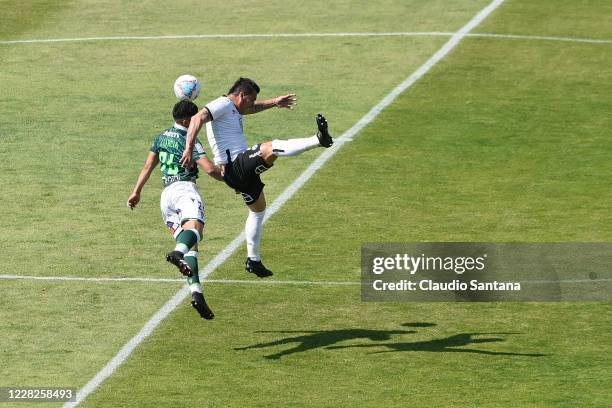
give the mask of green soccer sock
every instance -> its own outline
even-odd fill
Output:
[[[199,254],[195,251],[190,251],[185,255],[184,259],[188,264],[192,270],[193,274],[191,277],[187,277],[187,282],[190,288],[191,292],[202,292],[198,271],[198,260],[197,255]]]
[[[199,239],[199,235],[198,231],[193,229],[183,230],[176,238],[177,245],[176,243],[175,251],[179,251],[185,254],[189,251],[191,247],[198,243]]]

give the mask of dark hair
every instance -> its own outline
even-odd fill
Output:
[[[177,120],[186,119],[190,118],[195,115],[198,111],[198,107],[192,102],[188,100],[182,100],[174,105],[172,113],[174,119]]]
[[[259,86],[252,80],[248,78],[240,77],[232,86],[228,92],[228,95],[232,94],[236,94],[240,92],[243,92],[247,94],[253,94],[251,93],[259,94],[260,90]]]

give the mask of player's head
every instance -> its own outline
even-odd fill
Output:
[[[179,124],[186,127],[189,126],[190,121],[192,116],[194,116],[199,111],[196,104],[188,100],[181,100],[174,105],[172,113],[174,120]]]
[[[240,77],[232,86],[228,92],[228,95],[236,95],[240,93],[253,94],[257,95],[260,91],[259,86],[252,80],[248,78]]]
[[[251,79],[240,77],[232,86],[228,92],[228,96],[234,103],[240,112],[243,113],[251,107],[252,107],[260,90],[259,86]]]

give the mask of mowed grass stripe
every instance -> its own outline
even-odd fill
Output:
[[[233,34],[294,32],[301,33],[329,31],[346,32],[369,31],[405,31],[409,27],[411,31],[455,31],[479,9],[488,3],[482,0],[430,0],[425,4],[420,0],[381,0],[375,3],[363,3],[356,7],[350,2],[330,2],[322,0],[313,0],[307,3],[296,0],[289,0],[281,2],[262,2],[253,7],[245,8],[241,0],[209,1],[204,8],[198,0],[176,0],[170,8],[158,0],[145,0],[127,9],[121,0],[108,0],[103,3],[93,0],[77,0],[59,4],[51,0],[43,0],[23,5],[18,0],[3,0],[3,9],[7,10],[6,18],[0,29],[0,40],[6,40],[36,38],[173,35],[180,34]]]

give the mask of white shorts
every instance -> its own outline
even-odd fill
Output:
[[[181,230],[182,223],[188,220],[198,220],[205,223],[205,206],[195,183],[187,181],[179,181],[171,184],[162,191],[160,201],[160,207],[165,224],[175,233]]]

